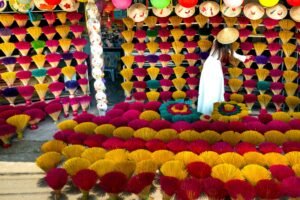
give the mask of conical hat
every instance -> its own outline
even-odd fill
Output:
[[[129,7],[129,8],[127,12],[128,13],[128,17],[130,17],[133,21],[138,22],[143,22],[148,16],[148,10],[146,6],[144,4],[140,3],[136,3]]]
[[[279,20],[283,19],[287,16],[288,12],[287,8],[282,4],[281,5],[280,3],[272,7],[266,9],[266,15],[270,18],[275,20]]]
[[[227,17],[237,17],[242,12],[242,8],[241,6],[234,8],[232,8],[224,4],[222,4],[221,9],[222,14]]]
[[[52,5],[48,4],[45,0],[33,0],[35,5],[35,8],[36,6],[39,10],[46,11],[51,11],[55,9],[56,7],[56,5]]]
[[[7,0],[0,0],[0,12],[4,11],[6,9],[7,5]]]
[[[294,6],[296,7],[292,7],[290,10],[290,16],[294,21],[299,22],[300,22],[300,6]]]
[[[245,5],[243,11],[245,16],[250,19],[252,20],[256,20],[260,19],[264,16],[265,12],[264,8],[261,5],[257,3],[249,3]]]
[[[194,15],[195,11],[195,7],[188,8],[184,7],[179,4],[178,3],[175,7],[175,12],[179,17],[184,18],[188,18]]]
[[[80,4],[79,1],[73,0],[61,0],[60,4],[59,5],[60,8],[65,11],[70,12],[77,11],[79,7]]]
[[[233,28],[225,28],[223,29],[218,33],[217,38],[216,38],[219,43],[226,44],[230,44],[236,41],[239,37],[239,31],[237,29]]]
[[[31,0],[9,0],[9,3],[12,10],[17,11],[23,13],[27,13],[28,11],[33,9],[34,7],[34,2]]]
[[[213,1],[204,1],[204,2],[200,4],[199,9],[200,13],[205,16],[207,17],[211,17],[215,16],[219,13],[220,9],[219,4]]]
[[[152,11],[155,16],[163,18],[163,17],[167,17],[172,13],[173,9],[172,4],[171,4],[165,8],[161,9],[153,7]]]

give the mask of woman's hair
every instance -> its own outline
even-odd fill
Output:
[[[213,50],[212,54],[210,55],[217,55],[219,60],[224,63],[228,63],[231,55],[233,55],[232,45],[230,44],[223,44],[219,42],[216,40],[215,39],[213,46],[212,50]]]

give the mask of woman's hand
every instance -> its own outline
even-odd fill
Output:
[[[251,60],[252,60],[253,55],[252,57],[252,55],[247,55],[246,58],[245,62],[247,62]]]

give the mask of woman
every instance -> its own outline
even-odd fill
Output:
[[[213,108],[213,103],[220,102],[224,101],[224,78],[222,68],[222,64],[228,63],[230,56],[232,56],[240,60],[241,62],[245,62],[245,60],[250,58],[250,56],[246,56],[240,55],[236,53],[232,50],[231,44],[237,40],[239,36],[239,32],[234,28],[225,28],[219,32],[216,39],[213,44],[210,54],[206,61],[204,63],[199,85],[199,89],[198,104],[197,111],[203,114],[207,115],[211,115]]]

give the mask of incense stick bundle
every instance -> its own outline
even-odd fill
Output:
[[[16,73],[16,77],[21,81],[24,86],[27,86],[32,75],[33,74],[29,71],[19,71]]]
[[[50,92],[54,95],[55,99],[60,99],[60,96],[65,87],[64,83],[60,82],[52,82],[49,86],[49,88],[48,86]]]
[[[30,105],[31,103],[31,99],[33,95],[34,91],[34,87],[32,86],[20,86],[16,89],[18,89],[19,94],[23,97],[26,102],[26,105]]]

